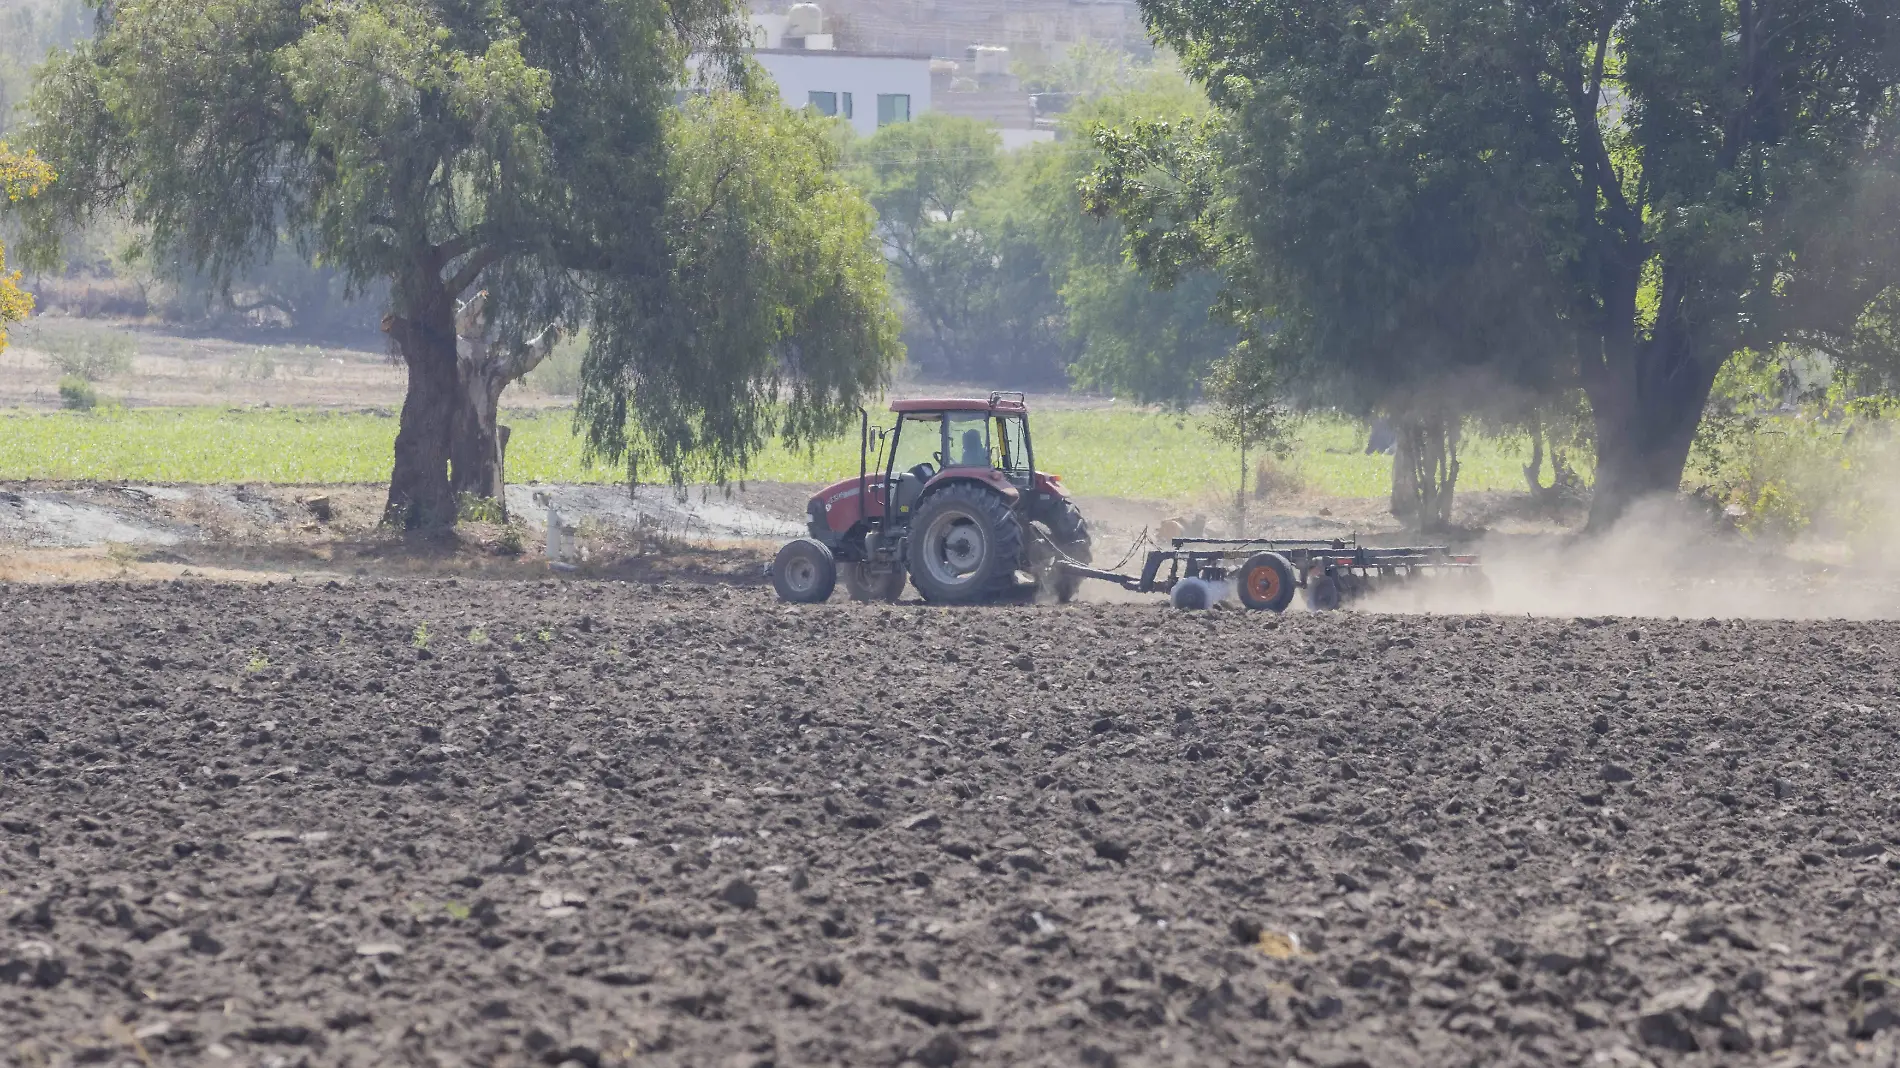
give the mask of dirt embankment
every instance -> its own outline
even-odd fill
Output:
[[[1870,1064],[1894,1062],[1896,667],[1895,625],[1184,614],[1126,605],[954,612],[889,606],[779,607],[761,591],[598,584],[396,584],[349,586],[0,587],[0,967],[0,1032],[14,1064],[1279,1064]]]

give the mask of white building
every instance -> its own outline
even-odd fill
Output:
[[[783,101],[793,108],[810,107],[822,114],[838,116],[848,120],[859,135],[870,136],[881,126],[908,121],[931,109],[930,56],[918,55],[869,54],[808,48],[756,48],[752,55],[778,84]]]

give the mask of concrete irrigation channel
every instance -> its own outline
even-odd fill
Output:
[[[764,589],[423,582],[328,585],[0,586],[0,1034],[7,1063],[322,1065],[1011,1065],[1892,1064],[1895,1054],[1900,789],[1894,780],[1900,631],[1894,624],[1176,612],[1157,602],[946,611],[910,605],[779,606]]]

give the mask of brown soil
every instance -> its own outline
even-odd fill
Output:
[[[955,612],[905,606],[779,606],[762,590],[623,583],[441,582],[0,586],[0,958],[0,1032],[11,1064],[1008,1064],[1890,1064],[1895,1058],[1894,719],[1900,635],[1893,624],[1746,623],[1184,613],[1122,604]]]

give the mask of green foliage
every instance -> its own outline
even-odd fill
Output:
[[[834,147],[822,119],[785,108],[772,93],[719,93],[697,97],[669,116],[664,243],[666,273],[648,280],[607,279],[599,290],[576,419],[586,434],[588,454],[633,472],[657,467],[675,482],[726,480],[741,473],[771,436],[797,447],[841,432],[856,405],[880,388],[902,350],[865,199],[835,173]]]
[[[1197,114],[1206,102],[1177,72],[1167,68],[1133,68],[1121,54],[1085,48],[1072,51],[1077,65],[1113,68],[1114,75],[1078,81],[1063,140],[1001,155],[994,130],[969,120],[928,114],[911,124],[890,126],[851,147],[852,173],[878,210],[895,282],[906,307],[906,341],[913,363],[941,377],[1012,385],[1069,382],[1087,389],[1177,405],[1192,401],[1209,364],[1234,343],[1234,331],[1209,316],[1220,282],[1212,272],[1196,272],[1160,292],[1126,261],[1119,224],[1083,216],[1077,184],[1095,164],[1095,150],[1084,135],[1092,125],[1129,116]]]
[[[1049,158],[1029,196],[1042,208],[1044,242],[1066,251],[1058,266],[1061,294],[1071,334],[1080,349],[1069,373],[1078,386],[1149,402],[1182,406],[1196,398],[1211,367],[1232,350],[1240,337],[1222,295],[1222,278],[1210,269],[1189,269],[1165,276],[1144,276],[1124,249],[1128,236],[1119,221],[1086,215],[1089,177],[1102,158],[1092,133],[1124,123],[1193,123],[1207,115],[1206,98],[1170,68],[1150,69],[1123,91],[1079,103],[1064,118],[1067,140],[1034,150]]]
[[[1282,458],[1291,450],[1287,414],[1280,402],[1281,388],[1264,361],[1252,359],[1243,347],[1214,364],[1205,389],[1211,409],[1205,425],[1214,441],[1238,451],[1241,460],[1235,496],[1238,528],[1245,531],[1245,503],[1250,491],[1247,482],[1253,455],[1263,450]]]
[[[1882,419],[1891,403],[1887,397],[1849,398],[1845,393],[1849,380],[1834,381],[1830,367],[1811,355],[1784,345],[1768,352],[1743,351],[1730,360],[1718,374],[1691,451],[1687,479],[1699,493],[1722,506],[1744,532],[1783,541],[1803,533],[1818,523],[1831,527],[1854,526],[1870,485],[1863,485],[1877,454],[1883,459],[1889,435]]]
[[[1636,493],[1674,489],[1709,385],[1729,354],[1799,336],[1839,337],[1851,332],[1868,300],[1894,283],[1900,199],[1895,197],[1897,27],[1884,7],[1849,0],[1736,5],[1674,0],[1637,4],[1518,4],[1500,0],[1400,0],[1371,7],[1347,0],[1142,0],[1157,37],[1176,48],[1222,112],[1223,128],[1176,145],[1139,127],[1110,148],[1101,201],[1138,231],[1130,249],[1160,271],[1218,260],[1256,325],[1288,340],[1269,349],[1291,386],[1354,410],[1397,409],[1415,397],[1477,401],[1492,416],[1522,411],[1584,387],[1599,429],[1598,518],[1610,518]]]
[[[458,521],[500,524],[506,522],[502,504],[498,500],[478,496],[474,494],[465,493],[458,495]]]
[[[978,197],[994,184],[1004,168],[1000,137],[990,124],[930,111],[910,122],[883,126],[870,138],[847,142],[844,158],[850,175],[877,213],[877,232],[890,263],[890,274],[907,311],[904,333],[906,349],[912,363],[935,373],[980,378],[1017,363],[1020,353],[1004,350],[1009,329],[997,322],[1001,265],[995,241],[972,225]],[[1008,273],[1034,277],[1038,262]],[[1031,294],[1029,304],[1049,304],[1049,293]]]
[[[69,374],[59,380],[58,389],[62,409],[81,412],[90,412],[98,406],[99,400],[96,390],[88,379],[77,375]]]
[[[523,532],[518,526],[510,525],[501,532],[496,542],[496,549],[504,555],[519,556],[525,551],[525,541]],[[487,640],[484,634],[483,640]],[[470,641],[474,641],[473,635]]]

